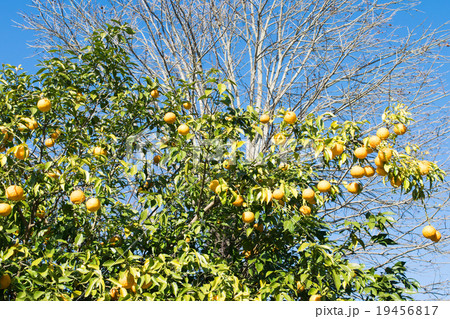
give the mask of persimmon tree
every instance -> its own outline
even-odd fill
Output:
[[[383,129],[373,129],[372,122],[338,118],[332,113],[299,114],[283,107],[260,118],[260,111],[251,106],[237,107],[233,93],[240,88],[216,70],[210,70],[194,81],[173,78],[163,81],[129,72],[134,63],[124,46],[135,38],[135,32],[129,25],[114,23],[92,33],[86,41],[88,45],[76,51],[59,48],[53,58],[42,61],[39,71],[31,75],[5,64],[0,74],[1,139],[0,236],[0,300],[361,300],[404,300],[419,287],[419,283],[406,275],[407,262],[398,259],[377,267],[360,262],[358,252],[362,249],[367,253],[397,243],[390,235],[399,215],[367,204],[363,213],[350,214],[370,183],[375,183],[389,194],[403,194],[415,201],[426,200],[446,175],[433,161],[425,161],[412,150],[397,148],[400,140],[407,138],[412,116],[405,105],[396,101],[387,106],[382,117]],[[257,156],[248,158],[245,147],[268,132],[272,138],[266,140]],[[424,232],[431,245],[440,240],[439,235],[429,227]],[[198,105],[217,107],[217,112],[200,112]],[[424,217],[424,223],[433,223],[432,219]]]

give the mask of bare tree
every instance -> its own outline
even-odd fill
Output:
[[[437,162],[448,172],[448,160],[449,122],[446,85],[440,78],[439,71],[448,58],[440,52],[448,46],[449,32],[445,28],[432,29],[420,26],[412,30],[393,25],[393,19],[399,12],[410,12],[418,2],[398,0],[277,0],[223,0],[217,1],[195,0],[107,0],[33,0],[30,12],[21,14],[24,20],[21,27],[37,32],[37,40],[33,45],[44,54],[59,45],[77,51],[85,45],[84,39],[94,30],[102,28],[113,20],[128,23],[138,33],[126,48],[137,64],[130,72],[160,78],[164,83],[173,76],[198,82],[197,96],[204,95],[203,72],[212,68],[222,71],[224,76],[238,85],[228,88],[234,92],[236,107],[250,105],[260,112],[274,114],[281,109],[293,109],[301,119],[311,112],[320,113],[330,112],[339,120],[367,120],[381,125],[381,115],[388,104],[394,102],[404,102],[417,120],[411,127],[408,143],[418,145],[421,152],[428,152],[427,158]],[[405,196],[387,198],[379,182],[373,180],[365,186],[364,196],[355,201],[343,203],[324,212],[332,223],[342,219],[363,218],[368,211],[396,211],[398,221],[391,236],[399,242],[398,246],[388,248],[378,246],[355,252],[355,257],[366,263],[381,266],[400,258],[409,258],[414,267],[412,274],[417,274],[430,265],[438,270],[446,264],[439,256],[448,256],[448,233],[436,247],[427,244],[417,235],[425,219],[423,211],[428,209],[428,215],[442,230],[447,230],[448,181],[425,203],[418,203]],[[248,158],[255,158],[276,131],[276,126],[267,126],[264,137],[250,142],[247,151]],[[448,294],[448,275],[439,274],[431,285],[424,286],[424,291],[435,291],[434,299]],[[198,113],[210,113],[215,111],[214,106],[197,103]],[[341,180],[346,172],[330,172],[336,180]],[[377,128],[367,126],[367,133]]]

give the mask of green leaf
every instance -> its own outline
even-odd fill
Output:
[[[84,239],[84,235],[81,233],[79,233],[76,237],[74,243],[75,246],[79,246],[83,243]]]
[[[220,84],[219,82],[218,87],[219,94],[221,94],[227,90],[227,86],[225,84],[221,83]]]

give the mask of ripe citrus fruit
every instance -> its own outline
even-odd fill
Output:
[[[388,148],[381,148],[378,153],[378,157],[382,162],[386,162],[390,160],[392,156],[392,150]]]
[[[387,173],[384,169],[383,167],[379,166],[376,169],[376,173],[380,176],[386,176],[387,174]]]
[[[109,293],[112,300],[117,300],[119,296],[119,291],[118,287],[114,287],[110,289],[110,293]]]
[[[94,156],[105,156],[107,155],[107,151],[102,147],[101,146],[97,146],[95,147],[94,147],[92,152]]]
[[[253,226],[255,230],[256,230],[261,233],[262,233],[264,229],[264,225],[260,223],[256,224]]]
[[[283,198],[285,194],[284,195],[284,190],[282,189],[277,189],[272,193],[272,197],[277,200],[279,200],[283,199]]]
[[[22,145],[18,145],[14,153],[14,155],[17,159],[22,160],[24,160],[27,156],[28,150]]]
[[[85,196],[83,191],[79,190],[74,190],[70,195],[70,201],[75,204],[80,204],[84,202],[85,200]]]
[[[333,157],[338,156],[342,154],[344,150],[344,145],[343,145],[339,143],[335,143],[331,150],[332,150]]]
[[[370,177],[374,176],[375,172],[375,169],[371,166],[369,165],[364,167],[365,175],[366,177]]]
[[[306,200],[307,201],[309,201],[315,199],[315,192],[310,188],[306,189],[305,188],[302,192],[302,198]]]
[[[365,175],[365,171],[361,166],[355,165],[357,166],[353,166],[350,171],[351,176],[355,178],[360,178],[364,176]]]
[[[24,191],[22,187],[16,185],[12,185],[7,188],[5,192],[8,199],[15,201],[19,201],[23,199],[24,195]]]
[[[37,108],[42,112],[48,112],[51,108],[51,104],[50,100],[46,98],[43,98],[39,100],[37,104]]]
[[[428,225],[423,228],[422,233],[425,238],[430,239],[436,236],[436,230],[433,226],[429,225]]]
[[[130,289],[135,283],[135,281],[134,277],[129,271],[125,271],[125,272],[119,279],[119,283],[122,287],[126,289]]]
[[[0,290],[5,289],[9,287],[11,283],[11,279],[9,275],[7,274],[5,274],[0,277]]]
[[[86,206],[87,210],[91,212],[95,212],[99,210],[101,206],[100,200],[97,198],[91,198],[86,202]]]
[[[401,186],[403,182],[401,178],[397,177],[392,177],[390,181],[391,185],[395,188],[396,188]]]
[[[300,211],[303,215],[308,216],[311,214],[311,208],[308,206],[304,205],[300,207]]]
[[[155,99],[159,97],[159,91],[156,89],[152,90],[151,89],[150,95]]]
[[[305,290],[305,287],[301,282],[297,281],[296,283],[297,291],[302,292]]]
[[[378,147],[380,145],[381,141],[381,139],[377,136],[371,136],[369,139],[368,143],[370,147],[374,148],[374,149]]]
[[[155,155],[153,159],[154,164],[158,164],[160,162],[161,158],[161,156],[159,155]]]
[[[238,207],[242,206],[244,202],[244,198],[240,195],[239,194],[236,198],[236,199],[233,203],[232,201],[232,205]]]
[[[31,121],[27,121],[25,125],[26,125],[27,128],[31,130],[36,130],[34,129],[38,128],[38,122],[36,120],[32,119]]]
[[[419,170],[421,175],[427,175],[429,173],[430,167],[430,163],[427,161],[422,161],[418,163]]]
[[[270,116],[266,114],[263,114],[260,118],[260,122],[264,124],[268,123],[270,120]]]
[[[273,138],[274,138],[274,143],[277,145],[281,145],[285,143],[286,141],[286,137],[285,135],[281,133],[276,133],[278,134],[275,134]]]
[[[192,108],[192,104],[188,101],[182,103],[182,107],[188,110],[190,110]]]
[[[347,184],[347,189],[350,193],[355,194],[359,194],[361,190],[361,187],[360,183],[354,182]]]
[[[431,240],[435,242],[439,242],[441,238],[441,233],[438,231],[436,231],[436,234],[430,238]]]
[[[255,219],[254,213],[249,211],[247,211],[242,214],[242,219],[244,223],[252,223]]]
[[[367,157],[368,153],[366,148],[364,147],[359,147],[355,149],[354,154],[358,159],[365,159]]]
[[[178,133],[184,136],[188,134],[189,132],[189,127],[185,124],[181,124],[178,128]]]
[[[386,128],[383,127],[378,129],[376,134],[381,140],[385,140],[388,139],[389,135],[389,130]]]
[[[384,167],[385,162],[378,156],[376,158],[375,156],[374,162],[377,167]]]
[[[60,129],[57,129],[52,133],[50,135],[51,138],[56,140],[57,139],[58,139],[61,134],[62,133]]]
[[[406,133],[407,129],[407,128],[404,124],[400,123],[394,125],[394,133],[398,135],[402,135]]]
[[[44,143],[46,147],[53,147],[55,143],[55,140],[51,138],[47,138],[49,139],[46,139]]]
[[[171,124],[175,123],[176,121],[176,116],[173,112],[169,112],[165,114],[163,119],[166,123]]]
[[[18,125],[18,129],[21,133],[22,132],[26,129],[28,128],[23,124],[19,123]]]
[[[331,184],[327,181],[325,180],[321,180],[317,185],[318,190],[323,193],[329,192],[331,188]]]
[[[209,188],[214,192],[215,192],[217,187],[218,187],[219,183],[219,181],[217,180],[212,180],[209,185]]]
[[[297,121],[297,117],[295,113],[291,111],[289,111],[285,113],[284,120],[287,124],[293,124]]]
[[[11,213],[12,209],[10,205],[6,203],[0,203],[0,216],[5,217],[6,217]]]
[[[229,160],[225,160],[223,163],[223,168],[224,168],[228,170],[232,168],[232,166]]]
[[[311,296],[310,297],[309,301],[321,301],[321,296],[320,294],[316,294]]]

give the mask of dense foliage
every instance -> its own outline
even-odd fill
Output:
[[[133,39],[133,31],[127,26],[115,25],[93,34],[81,55],[61,50],[53,53],[60,57],[42,61],[42,68],[33,76],[7,65],[0,72],[0,100],[2,135],[0,202],[10,204],[13,212],[0,218],[0,276],[9,275],[12,283],[0,292],[0,300],[244,300],[307,300],[314,295],[321,295],[323,300],[361,299],[366,300],[403,300],[419,286],[417,282],[405,276],[405,262],[398,262],[383,269],[368,268],[352,260],[352,249],[369,241],[379,245],[394,245],[388,234],[396,216],[388,212],[367,212],[365,221],[344,219],[331,222],[326,217],[336,202],[351,201],[358,196],[345,189],[354,179],[348,174],[344,180],[336,179],[335,172],[349,171],[355,165],[366,166],[381,148],[395,148],[397,134],[392,134],[365,159],[355,158],[354,149],[361,147],[372,150],[361,130],[365,122],[334,122],[332,114],[309,114],[290,124],[283,120],[287,110],[279,109],[267,124],[260,123],[260,114],[250,106],[243,108],[232,107],[231,82],[213,70],[203,76],[204,81],[192,83],[175,79],[165,84],[149,78],[136,78],[127,67],[132,63],[120,44]],[[431,162],[425,177],[421,175],[418,160],[404,152],[394,150],[391,159],[385,163],[386,180],[400,180],[397,190],[423,199],[444,173]],[[392,129],[395,123],[409,124],[410,116],[400,103],[386,109],[384,121]],[[73,190],[82,190],[88,198],[100,198],[101,209],[90,212],[84,203],[74,204],[68,199]],[[246,158],[245,144],[262,136],[273,136],[255,159]],[[11,184],[23,187],[26,196],[18,202],[7,198],[6,190]],[[197,106],[203,103],[227,105],[227,111],[204,115]],[[51,110],[43,113],[36,105],[44,97],[51,101]],[[318,190],[317,183],[322,180],[330,181],[331,189],[325,192]],[[306,201],[301,193],[310,187],[314,192],[314,198]],[[205,87],[204,96],[193,96],[193,86]],[[175,123],[169,124],[163,117],[170,111],[176,115]],[[254,221],[244,223],[243,212],[254,212]],[[178,129],[181,124],[187,124],[189,132]],[[337,144],[345,147],[342,153],[336,151]],[[47,138],[53,139],[54,147],[46,143]]]

